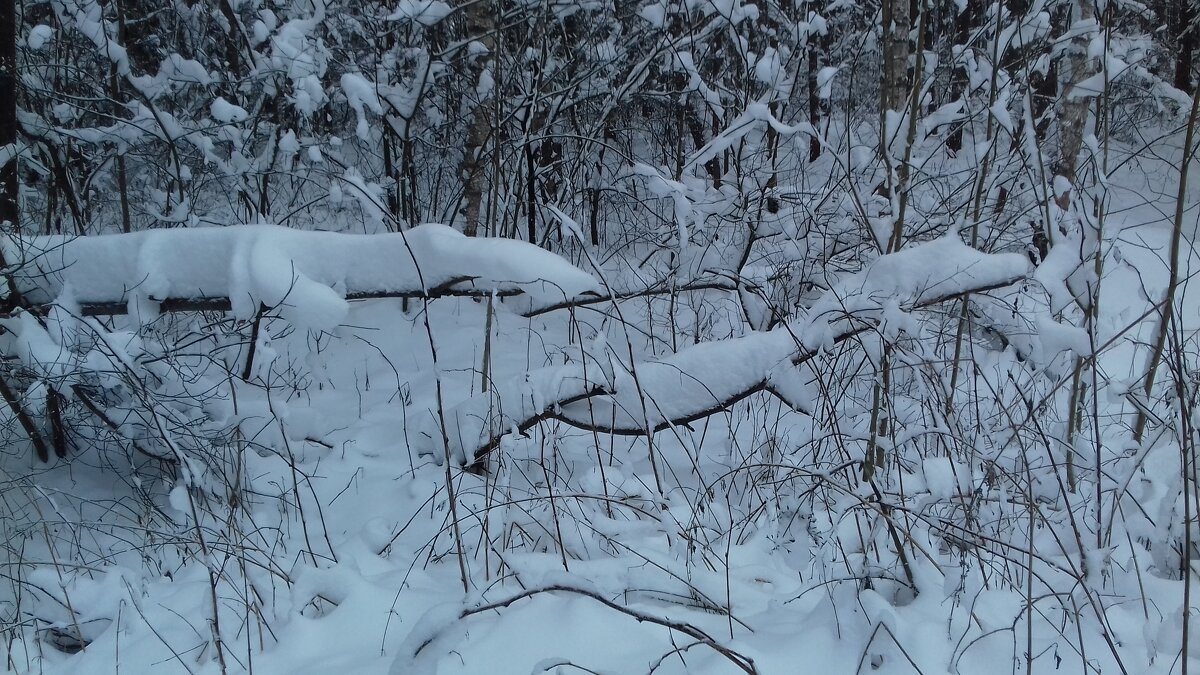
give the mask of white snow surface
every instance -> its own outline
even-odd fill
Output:
[[[47,41],[48,41],[54,36],[54,29],[50,26],[43,24],[32,27],[26,38],[26,44],[31,50],[40,51]]]
[[[600,289],[597,281],[559,256],[529,244],[509,239],[469,238],[444,225],[426,224],[398,233],[365,235],[304,231],[268,225],[156,230],[79,238],[56,236],[2,239],[6,260],[19,268],[14,276],[25,299],[38,304],[51,303],[68,290],[76,303],[131,303],[143,300],[230,298],[236,316],[252,317],[261,305],[280,306],[282,316],[307,329],[333,329],[347,312],[346,295],[429,290],[461,278],[454,287],[522,291],[533,302],[554,303]]]
[[[408,21],[426,26],[432,26],[440,22],[450,13],[451,9],[449,5],[439,0],[400,0],[395,10],[388,16],[388,20],[397,21]]]
[[[627,673],[714,674],[743,672],[702,644],[675,654],[692,640],[578,594],[548,591],[461,619],[462,612],[557,585],[581,589],[641,614],[700,627],[717,643],[752,657],[763,675],[811,670],[830,673],[1007,673],[1023,665],[1025,620],[1032,619],[1033,672],[1084,672],[1085,664],[1060,633],[1083,634],[1097,667],[1118,672],[1090,615],[1048,598],[1028,613],[1023,589],[994,584],[932,528],[917,531],[913,569],[920,596],[900,603],[884,578],[865,589],[837,553],[860,536],[855,513],[872,513],[870,500],[848,493],[833,513],[773,511],[790,484],[807,491],[826,483],[831,466],[793,466],[789,448],[806,442],[804,415],[789,415],[779,429],[780,456],[754,446],[739,454],[732,422],[741,419],[740,439],[750,438],[752,416],[719,416],[693,425],[696,448],[682,448],[668,429],[655,437],[657,461],[669,480],[665,494],[654,490],[645,442],[615,443],[553,424],[529,440],[509,435],[493,474],[453,473],[472,589],[464,593],[451,538],[443,469],[413,456],[418,426],[437,406],[433,382],[444,384],[447,399],[476,401],[479,344],[487,320],[485,303],[449,299],[430,304],[428,312],[442,367],[432,369],[424,326],[391,302],[353,303],[344,336],[316,354],[304,337],[267,323],[258,344],[281,359],[307,363],[313,384],[296,398],[239,385],[236,403],[212,401],[210,415],[225,414],[248,436],[288,452],[241,452],[248,490],[237,547],[215,547],[211,567],[236,580],[215,587],[230,672],[296,675],[414,673],[535,673],[578,672]],[[220,672],[211,638],[210,569],[199,556],[173,557],[131,535],[142,532],[135,512],[117,538],[96,527],[89,535],[89,565],[67,566],[32,556],[26,572],[21,610],[38,618],[29,633],[55,627],[93,641],[82,653],[64,654],[32,639],[10,643],[10,667],[24,673],[145,672],[215,675]],[[621,340],[568,336],[566,311],[530,320],[501,312],[493,319],[495,400],[510,406],[524,395],[553,411],[553,397],[579,389],[583,363],[589,380],[614,390],[620,414],[642,425],[641,397],[626,393],[635,370],[646,390],[649,415],[672,414],[755,382],[808,374],[790,364],[800,346],[782,330],[708,342],[655,358],[641,352],[631,368]],[[1028,273],[1023,255],[982,255],[951,239],[940,239],[876,261],[864,271],[832,282],[830,292],[788,326],[816,346],[846,325],[842,305],[866,323],[895,320],[904,306]],[[1083,556],[1111,555],[1115,565],[1138,565],[1139,581],[1117,574],[1104,618],[1118,636],[1128,672],[1172,673],[1171,650],[1179,650],[1182,581],[1163,577],[1151,557],[1123,550],[1060,554],[1050,532],[1030,531],[1039,579],[1060,588],[1080,588],[1062,569]],[[192,275],[219,251],[183,251],[152,270],[137,270],[138,246],[35,239],[73,262],[90,253],[102,257],[88,272],[73,265],[49,287],[25,286],[35,297],[84,302],[107,295],[100,264],[128,263],[126,281],[146,271]],[[73,517],[68,496],[86,497],[87,515],[120,516],[111,505],[116,482],[88,464],[114,460],[110,449],[92,448],[76,459],[42,468],[37,478],[44,518]],[[933,522],[983,485],[978,465],[933,454],[905,472],[908,514]],[[1151,451],[1130,487],[1167,528],[1172,503],[1157,496],[1179,456]],[[58,362],[57,334],[28,315],[10,323],[23,340],[21,357],[32,362]],[[781,466],[762,502],[763,520],[751,520],[724,477],[769,470]],[[159,486],[159,507],[178,519],[180,537],[191,531],[191,483],[170,480]],[[518,270],[544,254],[521,245],[492,254],[479,246],[471,273],[505,255]],[[569,367],[538,368],[562,344],[577,356]],[[466,255],[456,236],[435,227],[443,249]],[[246,590],[265,599],[259,616],[241,604]],[[1109,368],[1134,361],[1127,352],[1101,354]],[[333,287],[303,254],[296,268]],[[554,277],[595,284],[572,267]],[[336,243],[313,253],[342,255],[353,245]],[[997,504],[1014,499],[997,490],[979,493]],[[279,504],[301,499],[309,518]],[[1139,592],[1161,608],[1144,615]],[[985,370],[996,356],[982,350],[975,357]],[[548,253],[547,270],[567,264]],[[320,243],[355,236],[318,234]],[[558,414],[587,415],[568,403]],[[561,544],[547,533],[562,522]],[[716,538],[693,553],[689,542]],[[213,248],[235,251],[232,239]]]
[[[249,113],[243,108],[231,103],[222,97],[217,97],[212,103],[210,107],[210,112],[213,118],[219,122],[226,123],[242,122],[249,118]]]

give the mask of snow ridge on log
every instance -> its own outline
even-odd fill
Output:
[[[297,230],[273,225],[173,229],[84,237],[50,236],[0,238],[13,280],[28,306],[64,302],[91,314],[123,307],[143,314],[161,309],[228,309],[241,318],[251,318],[262,305],[279,308],[280,316],[308,329],[331,329],[344,319],[349,298],[477,294],[522,295],[521,301],[535,307],[601,292],[600,283],[559,256],[524,242],[495,238],[470,238],[444,225],[425,224],[403,232],[366,235]]]

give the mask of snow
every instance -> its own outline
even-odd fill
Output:
[[[26,38],[26,44],[31,50],[40,51],[44,46],[54,35],[54,29],[50,26],[40,24],[31,28]]]
[[[15,158],[20,157],[22,153],[28,150],[24,143],[19,142],[0,145],[0,165],[6,164]]]
[[[68,287],[78,304],[139,302],[143,300],[229,298],[236,317],[251,318],[262,304],[280,307],[283,315],[310,329],[332,329],[345,317],[347,295],[410,292],[444,286],[521,291],[532,301],[548,304],[598,290],[599,283],[558,256],[521,242],[504,239],[467,238],[446,226],[426,224],[401,233],[371,235],[307,232],[269,225],[163,230],[79,238],[56,236],[3,240],[6,259],[20,265],[15,279],[26,298],[33,303],[53,303]]]
[[[1089,356],[1092,352],[1087,331],[1077,326],[1073,326],[1050,320],[1048,317],[1040,317],[1036,327],[1043,352],[1043,357],[1057,354],[1064,351],[1070,351],[1079,356]]]
[[[757,60],[755,64],[755,77],[762,83],[768,85],[775,85],[779,80],[782,70],[782,66],[778,51],[772,48],[768,48]]]
[[[926,486],[930,493],[935,497],[943,499],[949,499],[955,495],[957,482],[955,478],[954,468],[950,459],[946,457],[929,457],[922,462],[922,470]]]
[[[953,234],[882,257],[873,262],[864,272],[838,284],[836,289],[817,302],[809,312],[809,320],[814,326],[824,321],[841,322],[844,315],[866,309],[878,308],[881,303],[889,300],[904,305],[920,305],[931,300],[949,297],[976,289],[989,289],[1008,284],[1023,278],[1033,270],[1030,261],[1020,254],[987,254],[971,248]]]
[[[300,143],[294,131],[289,129],[280,135],[277,144],[278,150],[285,156],[289,156],[298,153],[301,148]]]
[[[687,167],[700,165],[732,147],[741,139],[751,133],[768,125],[784,136],[803,134],[814,136],[818,135],[811,125],[802,122],[796,125],[785,125],[770,112],[770,107],[764,103],[754,103],[747,107],[746,111],[737,117],[728,127],[698,150],[688,159]]]
[[[1005,101],[997,101],[997,103],[990,108],[990,112],[998,125],[1010,134],[1015,133],[1014,123],[1008,111],[1007,104]]]
[[[249,114],[245,109],[231,103],[222,97],[217,97],[210,106],[210,112],[213,118],[218,121],[224,123],[239,123],[248,119]]]
[[[270,58],[274,67],[285,72],[292,85],[294,107],[305,117],[312,115],[326,102],[327,97],[321,80],[327,69],[330,56],[323,43],[313,37],[312,30],[324,16],[324,3],[317,3],[315,16],[293,19],[280,26],[269,35],[271,46]]]
[[[817,85],[819,92],[818,94],[820,98],[827,99],[831,96],[833,80],[840,68],[838,67],[822,67],[817,74]]]
[[[395,21],[408,21],[426,26],[433,26],[442,21],[451,11],[450,6],[440,0],[401,0],[394,11],[388,16],[388,20]]]
[[[638,16],[657,28],[661,28],[665,26],[667,9],[663,3],[650,3],[643,6],[638,12]]]
[[[114,3],[56,0],[23,42],[31,104],[18,112],[26,136],[0,151],[22,163],[23,233],[42,232],[50,149],[74,145],[66,170],[95,169],[76,196],[86,206],[84,238],[5,235],[0,241],[13,282],[26,297],[0,317],[4,377],[18,399],[0,406],[5,668],[20,673],[442,673],[741,673],[744,656],[758,673],[1174,672],[1200,664],[1200,624],[1185,625],[1186,560],[1186,454],[1200,313],[1188,287],[1200,258],[1189,244],[1200,173],[1187,182],[1175,323],[1158,384],[1146,397],[1143,379],[1163,296],[1187,97],[1158,78],[1162,41],[1144,30],[1136,2],[1069,29],[1041,4],[1021,16],[997,13],[947,60],[926,59],[933,88],[961,73],[972,86],[917,114],[914,147],[904,148],[909,118],[872,109],[876,63],[845,58],[880,51],[849,0],[819,6],[801,22],[745,0],[517,3],[505,30],[522,39],[488,55],[458,7],[433,0],[393,0],[368,17],[346,4],[230,1],[253,45],[238,75],[221,71],[222,51],[172,53],[168,34],[150,52],[115,45]],[[486,232],[523,220],[524,173],[504,163],[529,142],[560,138],[564,162],[539,169],[538,234],[556,253],[511,239],[466,238],[446,226],[398,224],[387,198],[405,195],[405,218],[450,218],[461,192],[460,146],[473,95],[496,104],[501,175],[484,180]],[[1112,83],[1109,120],[1087,126],[1075,178],[1054,177],[1055,131],[1038,143],[1024,79],[1065,57],[1076,34]],[[83,72],[125,71],[127,106],[100,115],[37,93],[60,40],[68,40]],[[829,67],[817,71],[817,93],[834,107],[812,129],[804,106],[782,105],[816,35],[830,31]],[[189,226],[116,235],[113,152],[127,158],[136,224]],[[383,122],[415,150],[416,175],[386,176],[379,141]],[[29,450],[27,422],[50,438],[66,423],[67,457],[39,463]],[[879,154],[881,135],[910,164],[904,213]],[[241,190],[271,198],[270,213],[296,228],[243,224]],[[147,19],[179,15],[222,32],[200,3],[175,3]],[[270,125],[249,124],[264,95],[278,99]],[[1132,439],[1135,409],[1151,413],[1145,438]],[[882,254],[897,223],[906,235],[899,253]],[[1033,231],[1053,239],[1048,255],[1034,255]],[[184,300],[209,300],[206,311],[175,311]],[[182,157],[179,167],[158,154],[170,142]],[[1096,94],[1095,76],[1066,97]],[[945,147],[949,130],[962,133],[962,151]],[[602,241],[585,235],[595,214]]]
[[[367,140],[369,136],[369,128],[366,120],[365,109],[369,109],[377,115],[383,115],[383,107],[376,93],[375,85],[358,74],[346,73],[341,77],[341,87],[347,99],[348,103],[355,112],[358,118],[356,133],[360,139]]]
[[[0,319],[0,323],[7,332],[6,348],[22,362],[56,380],[62,380],[71,376],[75,370],[68,349],[51,335],[30,314],[24,313],[12,318]]]
[[[1070,192],[1072,188],[1070,181],[1065,177],[1057,174],[1054,178],[1053,184],[1054,194],[1056,198],[1060,198]]]
[[[123,76],[129,76],[131,73],[126,49],[118,43],[114,36],[109,34],[107,24],[101,16],[101,8],[96,4],[90,2],[86,9],[78,10],[69,20],[75,30],[91,41],[96,48],[117,68],[117,72]]]

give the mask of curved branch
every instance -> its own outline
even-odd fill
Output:
[[[677,621],[645,613],[617,603],[593,591],[558,584],[537,588],[528,589],[506,599],[480,605],[462,610],[457,617],[461,621],[473,615],[505,608],[520,600],[546,593],[570,593],[591,599],[613,610],[630,617],[641,623],[650,623],[681,633],[712,649],[748,675],[757,675],[758,671],[753,659],[725,646],[701,629],[691,624]],[[417,647],[413,656],[418,654],[434,640],[430,638]]]
[[[906,311],[925,309],[969,293],[978,294],[1004,287],[1026,278],[1028,262],[1017,265],[1011,257],[994,266],[916,286],[888,295],[864,273],[861,286],[849,294],[830,293],[815,305],[805,320],[777,330],[695,345],[660,361],[645,362],[618,374],[595,365],[585,369],[581,363],[526,373],[486,397],[475,396],[457,405],[451,415],[458,423],[453,449],[460,460],[477,470],[510,431],[522,433],[544,421],[556,420],[580,429],[618,435],[650,435],[674,426],[687,425],[723,411],[756,393],[767,392],[792,405],[772,384],[772,376],[811,360],[830,346],[877,329],[884,312],[885,300],[907,295]],[[889,263],[882,268],[889,275],[904,276]],[[905,262],[928,263],[915,255]],[[879,260],[906,256],[904,251]]]

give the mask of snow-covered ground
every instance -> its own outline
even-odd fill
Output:
[[[854,325],[842,311],[908,331],[906,309],[931,297],[1018,279],[1027,273],[1025,255],[983,257],[948,239],[884,260],[838,287],[799,322],[676,350],[674,357],[637,330],[667,305],[641,298],[605,304],[606,311],[533,311],[537,304],[607,292],[590,273],[520,245],[502,254],[443,230],[421,230],[419,256],[402,244],[342,244],[338,236],[246,228],[253,245],[201,230],[187,249],[164,248],[149,235],[130,253],[155,262],[135,278],[101,277],[106,239],[35,242],[56,286],[25,289],[37,301],[63,296],[77,303],[127,301],[135,309],[184,290],[232,297],[235,314],[250,321],[259,305],[288,296],[298,309],[261,323],[251,383],[229,380],[203,413],[232,427],[217,468],[189,466],[185,441],[158,451],[179,464],[175,483],[144,484],[160,460],[117,452],[111,444],[77,449],[71,460],[41,466],[24,447],[7,452],[0,467],[9,541],[20,541],[24,559],[5,562],[0,602],[18,608],[24,622],[5,628],[6,667],[20,673],[741,673],[844,673],[1175,672],[1184,658],[1200,666],[1200,631],[1181,654],[1185,581],[1170,576],[1166,543],[1180,530],[1176,501],[1179,453],[1166,440],[1127,455],[1112,425],[1100,467],[1126,488],[1091,507],[1060,486],[1038,483],[1026,495],[996,482],[959,454],[929,455],[898,469],[882,495],[856,480],[858,460],[807,453],[839,420],[819,419],[813,359],[792,379],[772,373],[806,348],[821,354]],[[1104,420],[1130,414],[1118,385],[1140,374],[1156,319],[1145,308],[1163,294],[1174,194],[1168,163],[1148,158],[1126,163],[1110,177],[1104,285],[1097,331]],[[49,366],[56,334],[107,333],[107,350],[136,360],[154,352],[151,339],[55,310],[46,326],[10,321],[21,357]],[[394,288],[431,288],[464,271],[482,288],[516,279],[521,297],[341,300],[381,269]],[[971,499],[1015,535],[1004,543],[955,538],[954,508]],[[1117,528],[1106,548],[1061,538],[1064,530],[1026,525],[1038,510],[1081,522],[1077,533]],[[465,471],[458,462],[538,414],[541,433],[504,435],[484,471]],[[1042,323],[1041,359],[1067,347],[1086,352],[1078,331]],[[782,394],[757,393],[711,417],[679,420],[762,382]],[[1200,297],[1184,284],[1180,315],[1185,332],[1200,329]],[[591,426],[662,427],[651,439],[586,431]],[[979,456],[1039,458],[1046,448],[1003,449],[980,442]],[[196,474],[218,469],[244,490],[220,495]],[[711,291],[702,311],[735,314],[727,291]],[[179,439],[192,417],[176,409],[162,416],[179,424],[167,436]],[[909,558],[880,557],[898,531]],[[437,279],[412,280],[414,259],[430,264]],[[1189,280],[1200,259],[1189,245],[1181,267]],[[679,324],[700,323],[699,308],[682,307]],[[75,654],[51,647],[81,638],[89,645]],[[569,393],[594,394],[596,406],[571,403]],[[981,370],[1006,356],[980,352]],[[861,439],[863,427],[837,431]],[[245,358],[244,344],[226,358]]]

